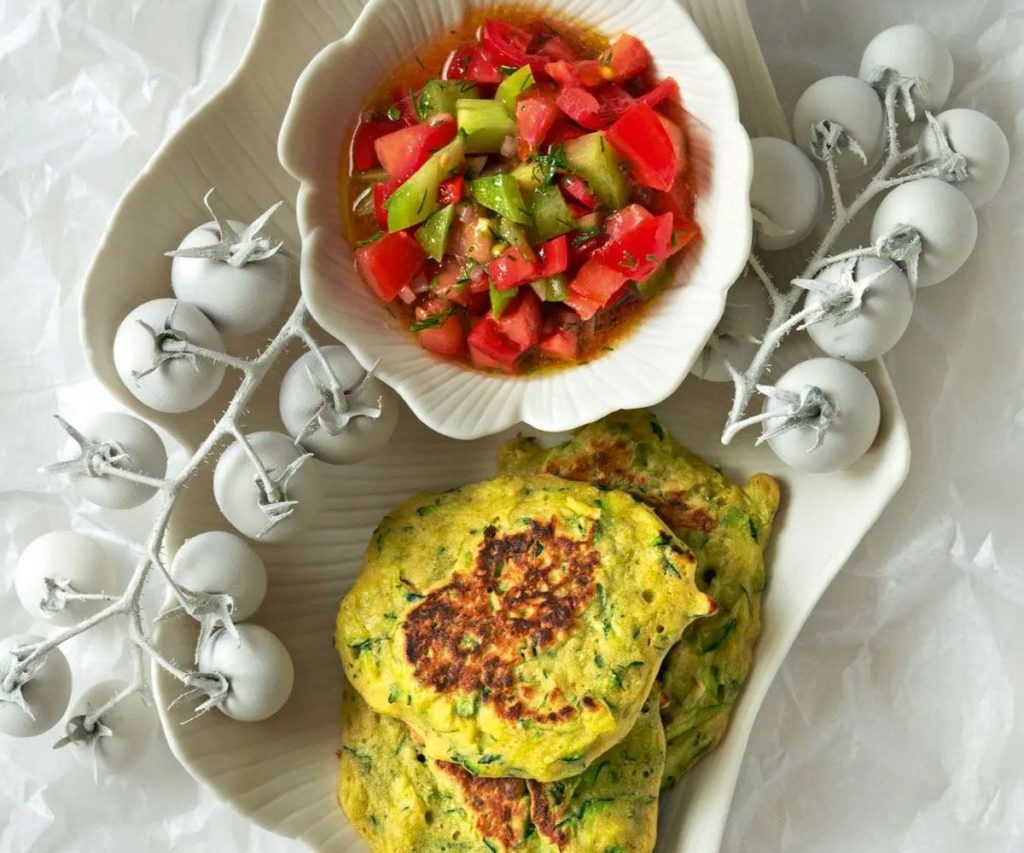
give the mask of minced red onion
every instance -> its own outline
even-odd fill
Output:
[[[507,158],[512,158],[516,156],[518,149],[516,138],[510,135],[505,137],[500,146],[500,153]]]

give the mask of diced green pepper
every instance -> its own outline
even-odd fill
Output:
[[[473,99],[459,98],[456,103],[456,114],[460,134],[464,137],[466,153],[498,153],[506,136],[515,135],[516,127],[514,119],[500,102],[487,99]]]
[[[515,115],[516,107],[516,100],[518,95],[530,88],[536,83],[529,65],[525,65],[514,72],[503,80],[496,90],[495,99],[503,104],[509,115]]]
[[[415,236],[417,240],[429,256],[440,261],[445,251],[449,231],[454,218],[455,208],[454,204],[449,204],[432,214],[417,231]]]
[[[514,287],[506,290],[499,290],[491,283],[489,287],[491,310],[492,315],[496,319],[500,317],[518,293],[518,288]]]
[[[456,102],[461,98],[475,98],[478,93],[476,85],[464,80],[447,80],[431,79],[425,84],[415,100],[416,110],[420,121],[425,121],[432,116],[440,114],[456,115]]]
[[[534,194],[533,209],[534,222],[538,238],[543,242],[563,234],[567,233],[575,228],[575,221],[558,187],[552,185],[538,189]]]
[[[500,173],[494,175],[478,178],[468,183],[468,189],[473,198],[483,206],[500,214],[511,221],[522,224],[531,224],[531,218],[515,178],[509,173]]]
[[[627,199],[627,188],[625,180],[619,168],[616,155],[602,132],[597,131],[565,142],[565,155],[570,169],[583,177],[600,200],[607,208],[616,209],[623,206]]]
[[[388,198],[384,205],[387,211],[389,233],[402,230],[425,220],[438,209],[437,193],[439,184],[460,169],[464,159],[464,148],[462,139],[458,137],[431,155],[429,159]]]

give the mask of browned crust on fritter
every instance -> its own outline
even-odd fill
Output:
[[[566,638],[596,592],[594,576],[601,557],[592,544],[593,531],[582,541],[559,534],[554,517],[545,524],[532,519],[526,529],[499,536],[493,526],[487,528],[472,573],[455,575],[448,583],[432,591],[407,616],[404,623],[406,656],[418,681],[443,693],[477,694],[502,718],[514,721],[528,716],[540,722],[551,723],[572,718],[578,710],[556,691],[546,698],[552,710],[540,713],[527,706],[531,693],[514,679],[513,669],[526,656]]]
[[[637,475],[630,467],[633,461],[633,452],[626,443],[620,440],[591,440],[588,444],[588,452],[577,454],[570,459],[546,459],[543,472],[571,480],[589,482],[600,485],[616,487],[624,481],[633,485],[643,485],[647,479],[641,475]]]
[[[531,819],[540,835],[560,850],[569,842],[569,834],[557,824],[562,820],[564,810],[564,803],[559,804],[554,802],[551,794],[561,788],[549,785],[532,780],[527,780],[531,803]]]
[[[651,507],[673,530],[690,529],[712,533],[718,525],[716,519],[703,508],[690,505],[688,493],[680,490],[654,493],[645,492],[642,487],[646,485],[647,478],[633,469],[634,452],[626,441],[620,439],[608,440],[593,440],[588,442],[586,452],[576,454],[570,459],[547,458],[542,471],[566,479],[586,482],[627,491],[636,499]]]
[[[483,837],[497,841],[508,851],[522,843],[528,809],[527,790],[524,780],[512,778],[487,778],[474,776],[457,764],[443,761],[434,761],[436,766],[454,778],[476,818],[476,827]]]

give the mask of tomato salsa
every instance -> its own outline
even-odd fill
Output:
[[[430,352],[465,361],[480,369],[522,373],[549,365],[583,362],[610,348],[672,277],[672,264],[700,231],[693,219],[693,191],[687,164],[683,112],[675,79],[655,79],[648,50],[640,40],[625,32],[610,40],[581,27],[512,8],[492,10],[419,53],[387,79],[361,116],[350,141],[350,171],[342,189],[359,275]]]

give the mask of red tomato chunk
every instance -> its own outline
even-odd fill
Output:
[[[453,139],[457,130],[456,121],[450,116],[442,115],[436,117],[432,123],[412,125],[380,137],[375,141],[375,150],[379,161],[390,177],[401,182],[409,177],[426,162],[432,152],[442,147]]]
[[[370,244],[357,248],[355,254],[357,268],[364,280],[385,302],[391,302],[405,288],[409,286],[426,259],[426,254],[414,238],[404,231],[398,231],[384,236]]]
[[[607,138],[612,145],[630,164],[637,180],[647,186],[664,191],[671,190],[677,172],[678,161],[676,152],[658,114],[647,104],[637,103],[628,110],[608,129]]]

